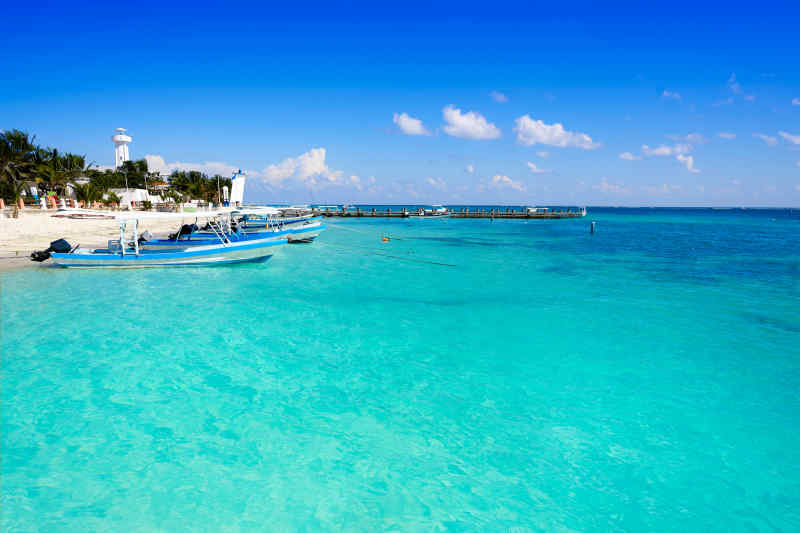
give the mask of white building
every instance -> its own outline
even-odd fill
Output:
[[[132,140],[132,138],[126,134],[127,129],[121,128],[116,128],[116,133],[112,135],[111,139],[115,147],[115,153],[114,168],[116,169],[122,166],[123,163],[130,160],[128,145]]]

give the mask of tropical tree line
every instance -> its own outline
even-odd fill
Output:
[[[16,206],[19,198],[33,199],[29,192],[31,186],[35,186],[41,196],[54,193],[60,197],[66,197],[70,188],[73,192],[75,200],[91,206],[94,202],[103,202],[108,205],[119,204],[120,198],[109,189],[146,189],[152,194],[159,194],[165,201],[180,202],[194,199],[209,202],[219,202],[223,186],[231,187],[231,179],[217,175],[210,177],[199,171],[173,171],[165,184],[160,173],[150,171],[146,160],[127,161],[117,169],[100,169],[86,161],[86,157],[37,144],[36,137],[16,129],[0,132],[0,196],[7,202]]]

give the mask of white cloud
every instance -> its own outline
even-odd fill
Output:
[[[465,171],[471,174],[474,173],[474,165],[472,164],[468,164],[465,169]]]
[[[602,144],[593,142],[591,138],[587,134],[572,132],[565,130],[562,124],[558,123],[551,125],[546,124],[540,120],[534,120],[527,114],[516,119],[514,131],[517,131],[517,139],[518,143],[529,146],[539,143],[552,146],[565,147],[576,147],[584,149],[591,149],[598,148]]]
[[[652,148],[647,145],[642,145],[642,152],[647,156],[668,156],[688,153],[692,147],[687,144],[677,144],[673,146],[661,145],[655,148]]]
[[[632,153],[628,152],[624,152],[619,155],[619,158],[631,161],[643,159],[639,156],[633,155]]]
[[[175,171],[198,171],[213,176],[217,174],[228,177],[239,169],[239,167],[222,162],[215,162],[211,161],[202,163],[180,162],[166,162],[162,155],[146,154],[145,159],[147,162],[149,171],[164,174],[170,174]],[[258,171],[247,171],[248,175],[251,173],[257,175]]]
[[[549,173],[550,171],[551,170],[537,168],[537,165],[531,162],[527,162],[527,165],[531,171],[532,172],[537,174],[544,173]]]
[[[721,138],[730,140],[731,139],[735,139],[737,134],[733,133],[725,132],[721,132],[717,135]]]
[[[537,151],[536,153],[539,157],[546,158],[550,156],[549,152],[545,151]]]
[[[609,183],[605,177],[603,177],[600,184],[592,186],[593,189],[604,193],[613,194],[631,194],[631,189],[623,184],[619,184]]]
[[[708,142],[708,139],[699,133],[691,133],[685,136],[675,135],[667,135],[667,138],[677,141],[683,141],[696,144],[702,144]]]
[[[673,184],[668,184],[664,183],[664,184],[657,186],[652,185],[646,186],[642,186],[642,190],[652,195],[659,195],[670,194],[673,192],[682,190],[682,186]]]
[[[440,191],[444,191],[447,189],[447,185],[445,181],[441,178],[434,178],[430,177],[426,179],[426,182],[434,188]]]
[[[799,169],[800,167],[800,160],[799,160],[796,162],[796,165]]]
[[[411,117],[405,113],[394,113],[393,117],[393,121],[404,134],[409,135],[431,135],[430,131],[425,128],[421,120]]]
[[[504,103],[508,102],[508,100],[507,96],[500,92],[496,91],[492,91],[490,94],[491,98],[495,101],[499,103]]]
[[[796,186],[794,187],[796,191],[800,192],[800,184],[796,184],[798,185],[794,185]]]
[[[667,90],[664,90],[661,96],[664,99],[680,100],[681,99],[681,95],[679,93]]]
[[[286,181],[296,181],[312,186],[319,184],[336,184],[340,185],[354,182],[352,176],[348,179],[341,170],[331,170],[326,163],[326,148],[315,148],[296,157],[290,157],[277,164],[270,165],[264,168],[260,176],[263,181],[274,186],[279,186]]]
[[[489,184],[489,187],[496,188],[510,188],[516,190],[520,192],[525,192],[526,188],[521,182],[514,180],[507,176],[498,174],[498,175],[493,176]]]
[[[732,73],[727,82],[729,89],[735,94],[741,94],[742,90],[741,86],[737,81],[735,73]]]
[[[443,118],[447,124],[442,128],[448,135],[460,138],[479,140],[487,140],[499,138],[502,132],[493,124],[487,121],[481,114],[472,111],[462,114],[461,110],[451,105],[447,105],[443,110]]]
[[[800,144],[800,135],[793,135],[783,131],[778,131],[779,135],[785,139],[787,141],[793,144]]]
[[[676,157],[678,161],[684,164],[689,172],[696,173],[700,173],[700,170],[694,168],[694,161],[693,156],[686,156],[679,153]]]
[[[765,134],[759,133],[754,133],[752,137],[760,139],[763,141],[769,146],[776,146],[778,141],[776,137],[769,136]]]
[[[795,106],[800,106],[800,98],[793,98],[791,102],[792,105]]]
[[[732,73],[727,82],[728,87],[734,96],[743,96],[746,101],[754,101],[756,98],[756,96],[752,94],[745,95],[743,90],[740,84],[737,80],[735,73]],[[735,98],[731,97],[722,103],[732,103]]]

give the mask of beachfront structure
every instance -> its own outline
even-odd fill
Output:
[[[231,184],[231,190],[230,194],[229,205],[239,207],[243,205],[243,200],[246,177],[245,173],[240,168],[238,171],[233,173]]]
[[[130,161],[128,145],[132,140],[130,136],[126,134],[126,128],[116,128],[115,134],[110,137],[115,147],[115,153],[114,166],[115,170],[123,165],[124,161]]]

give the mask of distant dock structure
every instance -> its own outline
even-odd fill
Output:
[[[563,208],[528,207],[523,209],[513,208],[476,208],[463,207],[449,210],[449,218],[480,219],[560,219],[585,217],[587,213],[586,207],[572,208],[567,207]],[[318,216],[348,218],[408,218],[417,211],[405,208],[397,209],[385,208],[387,209],[373,208],[363,209],[359,207],[343,208],[333,208],[333,206],[321,206],[312,208],[312,213]]]

